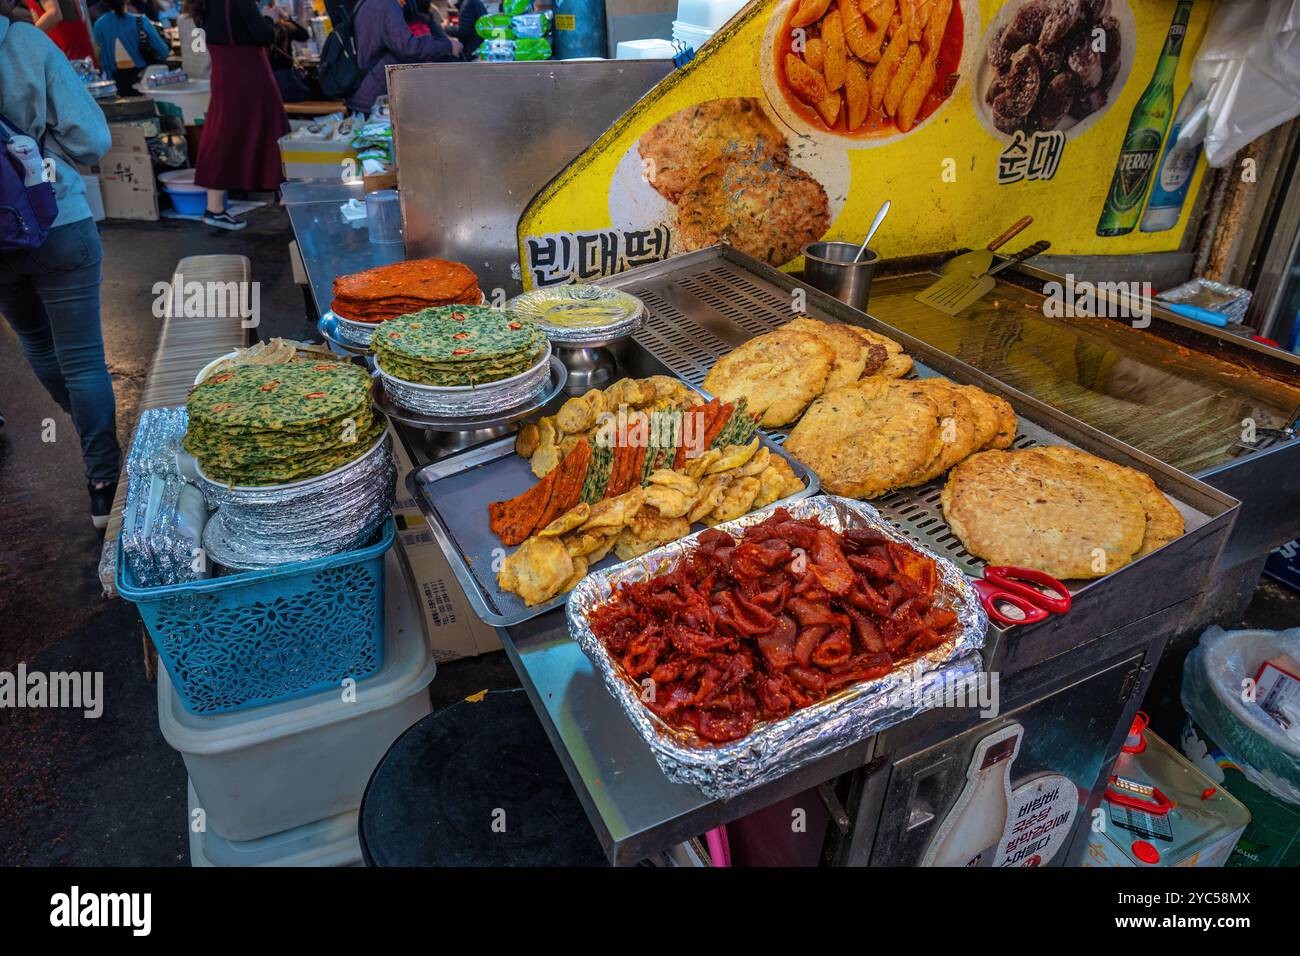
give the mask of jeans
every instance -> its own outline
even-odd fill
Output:
[[[88,219],[53,228],[44,243],[34,250],[0,253],[0,311],[18,335],[27,358],[38,379],[58,405],[70,415],[80,437],[87,481],[93,482],[117,482],[121,467],[121,453],[116,436],[115,397],[105,359],[100,316],[100,287],[102,276],[102,246],[94,220]]]

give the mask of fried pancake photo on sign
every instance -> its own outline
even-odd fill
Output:
[[[760,424],[765,427],[776,427],[792,423],[824,388],[835,359],[835,351],[817,336],[797,330],[781,329],[749,340],[718,360],[705,378],[702,386],[721,401],[734,402],[743,397],[750,413],[761,416]]]
[[[670,202],[676,203],[684,191],[694,184],[704,166],[724,156],[742,156],[783,165],[788,161],[788,146],[784,135],[773,125],[756,98],[725,98],[700,103],[671,115],[643,134],[638,141],[638,150],[643,160],[653,164],[647,171],[651,186]]]

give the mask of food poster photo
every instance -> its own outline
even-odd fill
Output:
[[[754,0],[705,44],[693,60],[664,79],[538,194],[520,218],[518,238],[525,288],[588,281],[723,241],[777,268],[800,269],[802,247],[820,239],[860,242],[880,203],[889,198],[908,226],[883,229],[872,246],[886,259],[979,245],[1025,214],[1059,254],[1130,254],[1178,249],[1204,166],[1199,150],[1173,150],[1194,54],[1205,31],[1211,0]]]

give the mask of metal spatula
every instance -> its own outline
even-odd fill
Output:
[[[1019,251],[981,275],[955,273],[948,275],[915,296],[915,300],[950,315],[955,315],[981,298],[996,286],[995,274],[1008,267],[1040,254],[1051,246],[1047,240],[1040,240]]]
[[[937,270],[941,275],[951,275],[957,272],[977,276],[987,271],[994,263],[994,251],[1009,241],[1034,222],[1031,216],[1024,216],[992,241],[983,249],[973,250],[955,257],[941,264]]]

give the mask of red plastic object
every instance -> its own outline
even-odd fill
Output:
[[[1140,840],[1134,842],[1131,846],[1131,850],[1134,856],[1140,861],[1147,864],[1157,864],[1160,860],[1160,855],[1156,847],[1147,841]]]
[[[1208,800],[1217,793],[1217,788],[1213,787],[1210,787],[1203,790],[1201,794],[1201,800]]]
[[[1123,752],[1133,754],[1139,754],[1145,751],[1146,747],[1144,732],[1149,723],[1149,718],[1144,712],[1138,711],[1129,730],[1126,741],[1122,748]],[[1136,744],[1129,743],[1134,738],[1138,739]]]
[[[981,579],[974,580],[973,584],[987,613],[998,623],[1010,626],[1041,621],[1051,613],[1064,614],[1071,608],[1071,595],[1063,583],[1042,571],[1011,566],[986,566]],[[1023,616],[1019,618],[1008,615],[998,607],[999,603],[1009,604],[1019,610]],[[1052,593],[1045,593],[1033,584],[1047,588]]]

